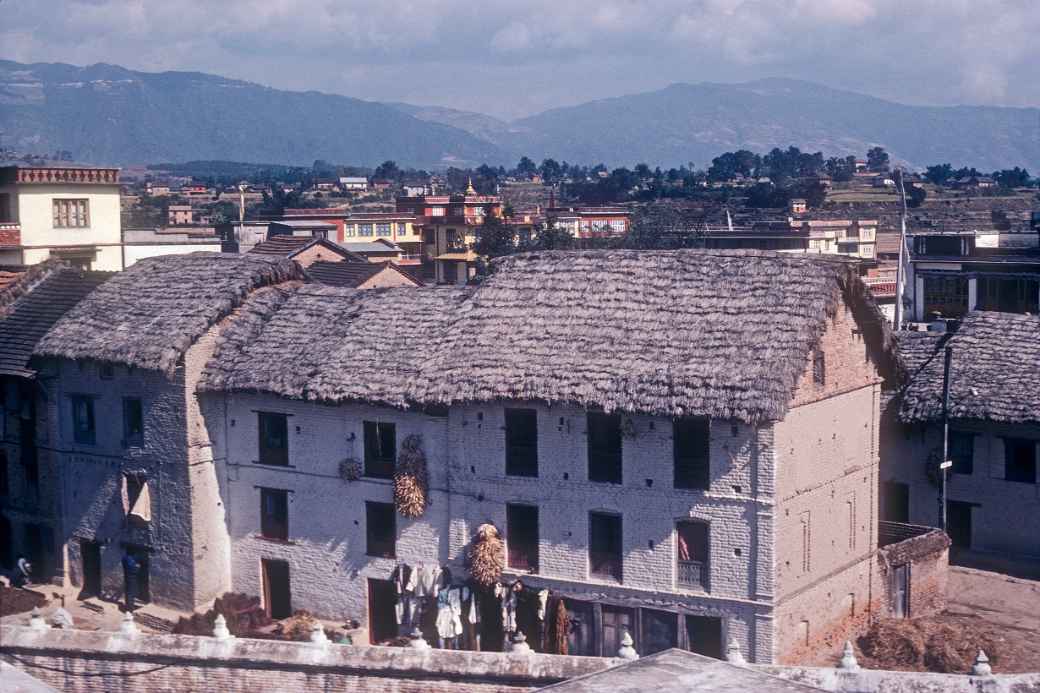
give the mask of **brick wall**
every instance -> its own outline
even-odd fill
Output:
[[[386,693],[502,693],[534,689],[608,668],[619,660],[534,654],[518,655],[433,650],[422,652],[407,648],[364,647],[329,644],[323,647],[302,643],[238,639],[222,641],[206,637],[165,635],[139,635],[132,640],[113,633],[50,629],[40,631],[9,625],[0,627],[6,657],[18,657],[12,663],[58,689],[72,693],[102,690],[141,693],[196,691],[221,693],[261,691],[340,691]]]
[[[993,422],[970,422],[954,420],[950,431],[961,431],[973,434],[973,466],[970,474],[948,472],[947,499],[971,504],[971,549],[1028,557],[1040,557],[1040,545],[1036,538],[1040,533],[1040,485],[1005,480],[1004,437],[1030,439],[1040,446],[1040,426],[1002,424]],[[939,486],[936,479],[930,479],[927,472],[930,457],[934,463],[942,456],[942,424],[901,425],[886,415],[883,440],[882,471],[882,494],[887,491],[884,481],[905,484],[909,493],[909,522],[936,527],[940,525]]]
[[[909,617],[914,618],[937,614],[946,609],[947,599],[949,539],[943,532],[920,527],[903,525],[895,530],[904,529],[916,534],[882,547],[878,552],[879,582],[883,590],[886,611],[890,613],[895,610],[895,569],[901,566],[908,566]]]
[[[821,339],[819,347],[824,356],[825,382],[814,382],[811,356],[796,388],[793,407],[784,420],[775,424],[777,480],[777,547],[776,568],[777,590],[777,659],[793,663],[819,647],[834,645],[862,628],[867,618],[882,604],[874,562],[876,546],[879,409],[879,380],[851,312],[839,308]]]

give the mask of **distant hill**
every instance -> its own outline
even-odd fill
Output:
[[[212,159],[309,165],[316,159],[373,166],[389,159],[424,167],[501,162],[502,154],[498,148],[462,130],[413,117],[387,105],[341,96],[310,92],[288,92],[206,74],[180,72],[144,73],[104,64],[82,67],[59,64],[24,64],[0,60],[0,144],[24,151],[69,150],[78,161],[115,164]]]
[[[744,148],[759,152],[792,145],[829,156],[854,154],[862,157],[870,146],[881,145],[895,158],[919,167],[942,162],[991,170],[1019,165],[1040,173],[1040,109],[967,106],[947,107],[909,106],[799,80],[770,79],[738,84],[675,84],[662,90],[595,101],[508,122],[477,113],[443,107],[379,103],[315,92],[289,92],[201,73],[144,73],[104,64],[85,67],[0,61],[0,145],[37,153],[67,150],[79,161],[116,164],[200,160],[222,160],[309,165],[315,160],[372,167],[390,158],[402,165],[430,168],[457,165],[513,163],[522,155],[581,163],[675,165],[692,161],[702,168],[721,152]]]
[[[910,106],[807,82],[782,79],[768,79],[739,84],[675,84],[658,91],[607,99],[549,111],[513,122],[513,129],[524,133],[510,148],[577,162],[676,164],[692,161],[703,167],[721,152],[744,148],[759,152],[791,145],[830,156],[854,154],[862,156],[870,146],[883,145],[894,157],[918,166],[946,162],[991,170],[1018,165],[1040,171],[1040,109],[967,106],[945,107]]]

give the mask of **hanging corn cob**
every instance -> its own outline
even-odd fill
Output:
[[[418,435],[410,435],[403,441],[401,451],[398,457],[394,477],[394,496],[396,508],[402,516],[413,518],[422,516],[428,504],[428,478],[425,454],[422,449],[422,438]]]

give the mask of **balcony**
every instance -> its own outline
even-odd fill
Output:
[[[0,222],[0,247],[16,247],[21,245],[20,228],[20,223],[16,222]]]
[[[709,567],[708,563],[697,561],[687,561],[679,560],[677,563],[677,583],[680,587],[704,591],[708,591]]]

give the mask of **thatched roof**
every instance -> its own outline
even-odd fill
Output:
[[[841,259],[750,251],[623,251],[553,252],[514,255],[496,263],[495,271],[467,304],[426,367],[421,399],[442,403],[512,399],[566,402],[588,407],[668,415],[702,415],[753,422],[783,418],[810,353],[845,294],[870,339],[881,346],[880,315],[864,290],[853,265]]]
[[[942,418],[942,396],[945,346],[953,348],[950,382],[950,417],[961,419],[973,419],[1007,423],[1040,423],[1040,316],[978,311],[966,315],[955,333],[940,336],[908,333],[899,337],[900,359],[907,373],[908,382],[901,398],[899,417],[905,422],[937,421]]]
[[[360,291],[303,286],[288,292],[258,292],[236,318],[203,381],[204,389],[260,391],[328,402],[357,399],[403,406],[512,399],[568,403],[586,407],[670,415],[695,414],[754,421],[782,418],[811,351],[844,297],[852,306],[869,339],[881,346],[881,319],[849,262],[751,251],[585,251],[517,255],[496,263],[494,274],[476,289],[399,289]]]
[[[36,371],[29,366],[33,351],[39,341],[60,318],[109,277],[111,273],[87,272],[72,268],[58,260],[49,260],[21,272],[19,279],[0,291],[0,374],[18,377],[34,377]]]
[[[142,260],[114,276],[63,317],[41,340],[35,350],[36,356],[94,360],[125,364],[172,374],[182,356],[196,339],[243,302],[247,295],[257,288],[284,281],[303,278],[302,270],[291,260],[260,256],[200,252],[190,254],[153,257]]]
[[[314,285],[298,285],[260,290],[247,300],[221,337],[217,352],[203,373],[200,390],[274,393],[282,396],[329,403],[359,400],[401,407],[409,406],[414,383],[468,290],[452,288],[394,288],[362,290]]]

